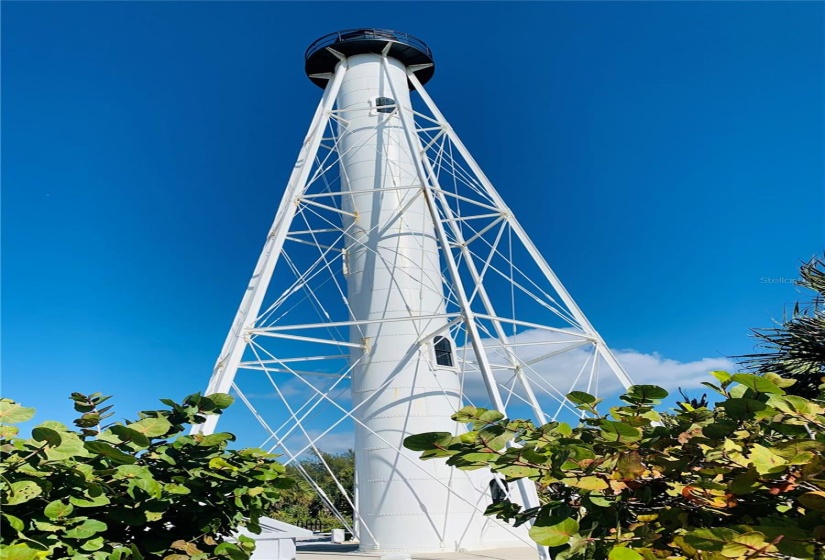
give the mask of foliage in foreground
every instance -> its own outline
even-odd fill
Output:
[[[407,437],[405,447],[422,452],[421,459],[448,458],[447,463],[466,470],[488,467],[510,480],[528,477],[536,482],[542,496],[542,507],[525,510],[509,501],[491,505],[486,513],[519,524],[532,521],[530,536],[560,559],[654,560],[658,558],[712,560],[783,558],[824,559],[825,551],[825,410],[817,403],[784,392],[791,382],[774,375],[761,376],[712,372],[719,385],[707,384],[724,397],[713,409],[680,402],[680,410],[661,415],[654,408],[668,394],[663,388],[647,385],[632,386],[622,398],[624,403],[603,416],[596,408],[601,400],[582,392],[571,393],[567,398],[588,415],[577,428],[556,421],[536,428],[530,421],[505,419],[499,412],[466,406],[452,417],[455,421],[472,424],[471,432],[455,437],[448,433],[427,433]]]
[[[818,394],[818,387],[825,372],[825,260],[821,258],[814,258],[800,267],[800,278],[796,284],[813,292],[813,296],[808,302],[797,302],[790,316],[786,316],[778,326],[773,328],[753,330],[753,336],[757,339],[761,352],[739,357],[745,367],[756,373],[774,372],[797,381],[787,392],[808,398],[815,398]]]
[[[72,430],[59,422],[47,421],[32,429],[31,439],[18,437],[16,424],[30,420],[35,411],[8,399],[0,399],[0,444],[3,454],[0,464],[0,489],[2,493],[2,528],[0,532],[0,557],[12,560],[32,560],[37,558],[109,560],[163,558],[167,560],[248,559],[254,547],[253,540],[241,536],[236,544],[224,540],[240,526],[259,533],[258,520],[278,498],[277,488],[292,484],[272,455],[258,449],[226,450],[233,434],[181,435],[187,425],[203,423],[206,414],[219,413],[233,402],[227,394],[190,395],[180,404],[170,400],[162,400],[170,409],[142,412],[137,421],[100,427],[109,407],[99,407],[108,397],[75,393],[70,397],[81,417],[74,421],[79,430]]]
[[[354,452],[350,450],[342,453],[328,453],[320,450],[320,457],[305,459],[286,465],[286,476],[298,482],[294,487],[283,490],[275,508],[268,514],[273,518],[299,526],[305,526],[316,523],[321,527],[317,530],[326,531],[341,527],[342,523],[330,510],[319,493],[306,479],[303,473],[314,482],[332,504],[345,518],[348,523],[352,523],[353,508],[349,500],[338,487],[330,471],[334,474],[349,497],[354,495],[354,475],[355,465]]]

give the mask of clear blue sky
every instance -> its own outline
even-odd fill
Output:
[[[316,38],[333,30],[370,25],[413,33],[431,45],[438,68],[428,90],[610,346],[686,363],[750,352],[749,327],[768,326],[798,294],[790,284],[767,279],[794,279],[799,262],[822,250],[825,237],[825,4],[818,2],[405,3],[2,2],[2,393],[39,409],[39,418],[70,419],[70,391],[114,393],[121,417],[204,388],[263,241],[320,92],[303,74],[303,50]]]

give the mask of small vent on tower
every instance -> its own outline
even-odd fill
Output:
[[[396,103],[394,99],[387,97],[376,97],[375,102],[376,112],[381,113],[391,113],[395,111],[396,107]]]
[[[441,366],[450,367],[454,367],[453,356],[453,350],[449,338],[439,336],[434,338],[434,345],[436,364]]]

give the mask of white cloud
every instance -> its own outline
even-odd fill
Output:
[[[561,396],[575,390],[588,392],[604,398],[621,393],[623,387],[619,379],[601,357],[594,359],[594,348],[591,342],[579,347],[573,332],[545,331],[534,329],[520,333],[510,339],[512,350],[545,410],[552,410],[560,404]],[[708,373],[713,370],[735,370],[737,364],[726,358],[702,358],[685,362],[663,357],[658,352],[646,353],[635,350],[620,350],[612,352],[634,384],[651,384],[663,387],[672,393],[678,388],[689,389],[700,387],[700,382],[710,380]],[[487,391],[475,362],[475,354],[468,350],[466,355],[468,363],[465,384],[465,392],[469,399],[479,406],[487,406]],[[527,394],[515,379],[512,369],[497,368],[494,374],[501,388],[512,387],[511,400],[524,402]],[[491,364],[504,366],[510,363],[507,352],[496,340],[488,339],[484,344]],[[544,400],[549,400],[549,406],[544,407]],[[503,398],[507,398],[508,392],[505,388]],[[555,355],[548,355],[556,351],[562,351]]]
[[[675,390],[679,387],[686,389],[701,387],[701,381],[714,381],[707,373],[716,370],[736,371],[737,364],[728,358],[703,358],[687,362],[680,362],[676,360],[665,358],[656,352],[648,354],[632,350],[622,350],[615,353],[617,359],[627,371],[635,384],[652,384],[661,386],[669,390]]]

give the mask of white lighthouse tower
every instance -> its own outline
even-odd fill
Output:
[[[433,55],[423,41],[389,30],[359,29],[329,34],[306,50],[306,74],[324,91],[256,267],[206,392],[235,392],[252,411],[267,437],[266,444],[293,461],[349,436],[356,458],[355,495],[338,488],[354,509],[352,529],[365,551],[448,551],[532,544],[524,532],[482,515],[497,489],[506,488],[486,471],[458,471],[439,461],[423,462],[401,445],[407,435],[435,431],[461,432],[449,416],[468,402],[544,422],[566,414],[565,394],[572,390],[611,390],[631,382],[422,87],[434,75]],[[530,483],[511,484],[512,498],[527,505],[538,505]],[[335,501],[318,489],[333,511]],[[203,430],[215,430],[215,418]]]

